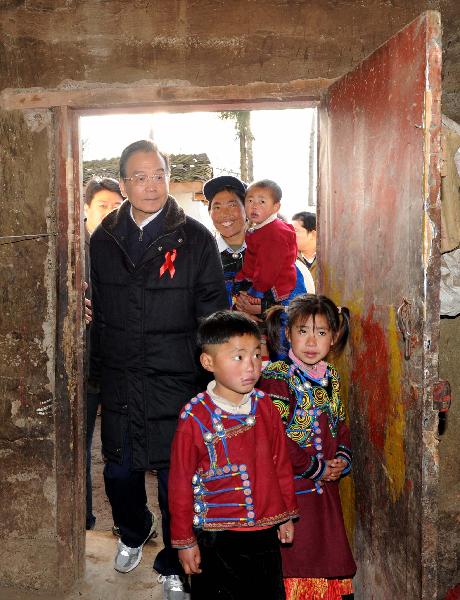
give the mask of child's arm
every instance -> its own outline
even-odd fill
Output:
[[[191,548],[179,549],[178,551],[179,561],[183,568],[186,575],[200,574],[202,572],[200,568],[200,564],[201,558],[200,551],[198,545],[196,545]]]
[[[343,467],[340,472],[340,476],[345,476],[350,472],[352,464],[351,438],[349,429],[346,423],[346,418],[345,409],[341,400],[338,409],[338,414],[339,420],[337,434],[337,449],[335,455],[335,459],[338,460]],[[340,394],[340,386],[336,393]],[[340,379],[339,381],[339,387],[340,385]]]
[[[194,442],[193,431],[194,421],[190,417],[184,420],[180,418],[178,428],[174,437],[171,453],[171,460],[169,476],[169,507],[171,518],[171,544],[174,548],[191,550],[196,544],[196,539],[193,530],[193,501],[192,478],[196,471],[199,461],[199,451],[197,446]]]
[[[317,457],[313,445],[303,449],[294,441],[285,434],[287,448],[293,471],[295,475],[299,475],[306,479],[310,479],[314,482],[318,482],[322,479],[327,466],[325,460]],[[278,379],[272,378],[269,372],[262,374],[257,387],[267,393],[276,404],[276,408],[279,412],[283,420],[288,420],[290,415],[289,398],[291,394],[286,381]]]
[[[294,537],[294,525],[292,520],[290,520],[281,524],[278,528],[278,537],[281,543],[285,544],[289,543],[293,543]]]
[[[337,448],[333,459],[326,461],[327,465],[326,469],[323,475],[322,480],[327,482],[336,481],[342,477],[347,475],[351,469],[352,459],[351,444],[350,433],[345,421],[346,417],[344,407],[340,400],[340,381],[338,377],[339,387],[335,390],[339,397],[338,414],[339,420],[336,439],[337,439]]]
[[[288,513],[293,517],[298,516],[298,510],[295,495],[293,472],[287,446],[287,440],[283,424],[278,411],[272,402],[270,397],[266,396],[265,400],[269,403],[271,417],[273,424],[273,447],[272,452],[279,483],[279,487]]]
[[[326,462],[326,467],[321,477],[321,480],[327,482],[336,481],[348,474],[351,469],[352,455],[350,447],[350,435],[349,430],[344,420],[340,420],[338,425],[337,438],[338,444],[334,459],[324,461]],[[345,415],[343,410],[340,410],[339,417],[345,419]]]
[[[340,476],[345,476],[351,471],[352,463],[352,456],[350,434],[349,430],[345,422],[341,421],[339,425],[337,437],[338,443],[337,450],[335,454],[335,460],[339,462],[343,466],[340,473]]]

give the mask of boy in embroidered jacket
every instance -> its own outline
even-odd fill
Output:
[[[216,377],[204,393],[197,394],[183,409],[173,444],[169,485],[172,545],[179,549],[179,558],[186,574],[192,575],[192,598],[214,600],[218,597],[240,600],[262,597],[266,600],[279,600],[284,598],[279,541],[292,544],[294,532],[291,518],[297,515],[292,471],[283,426],[278,412],[268,396],[253,387],[261,374],[260,335],[256,324],[241,313],[222,310],[207,318],[199,328],[199,344],[202,348],[201,364]]]
[[[247,247],[241,271],[236,276],[235,280],[239,285],[239,290],[247,292],[252,304],[259,303],[270,298],[268,305],[273,305],[273,301],[286,303],[289,296],[295,287],[297,275],[295,265],[297,254],[297,248],[296,235],[293,227],[277,217],[280,206],[282,194],[281,188],[273,181],[267,179],[253,183],[248,187],[245,198],[245,210],[251,225],[246,235],[246,243]]]

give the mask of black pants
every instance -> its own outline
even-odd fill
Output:
[[[114,523],[119,527],[121,541],[129,547],[138,547],[144,542],[150,530],[152,522],[152,516],[147,506],[147,499],[145,487],[145,471],[132,471],[130,444],[126,442],[123,454],[123,463],[107,462],[104,469],[104,478],[106,493],[111,505]],[[177,551],[171,547],[170,530],[170,522],[168,504],[168,483],[169,469],[162,469],[157,472],[158,480],[158,498],[162,519],[162,528],[164,548],[159,552],[155,560],[154,569],[164,576],[184,573],[178,560]]]
[[[279,541],[277,535],[277,527],[263,530],[243,532],[228,531],[214,532],[201,531],[197,536],[201,555],[202,574],[191,576],[192,600],[252,600],[259,598],[266,600],[285,600],[285,594],[282,575],[282,566]]]
[[[91,529],[95,527],[96,518],[93,513],[92,494],[92,472],[91,468],[92,458],[92,443],[98,408],[100,401],[100,395],[97,393],[86,392],[86,412],[87,418],[86,441],[86,529]]]

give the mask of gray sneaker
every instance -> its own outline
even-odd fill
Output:
[[[119,538],[117,546],[117,551],[114,562],[114,569],[121,573],[127,573],[133,570],[140,563],[142,556],[142,551],[144,545],[156,531],[156,522],[152,515],[152,523],[150,531],[143,543],[138,547],[131,548],[126,545]]]
[[[163,600],[190,600],[191,597],[189,592],[186,591],[187,585],[184,577],[177,575],[173,575],[167,576],[159,575],[158,582],[163,584]]]

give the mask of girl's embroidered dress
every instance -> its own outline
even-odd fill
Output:
[[[335,599],[351,592],[351,580],[357,569],[351,553],[344,526],[338,482],[326,482],[320,487],[319,481],[326,468],[326,460],[342,457],[348,464],[343,474],[348,473],[351,467],[350,434],[345,422],[345,411],[340,399],[340,385],[338,373],[331,364],[327,364],[324,375],[316,379],[296,362],[289,359],[269,364],[263,373],[258,386],[269,394],[280,412],[286,431],[294,475],[300,518],[296,524],[294,545],[282,548],[283,572],[288,599]]]

